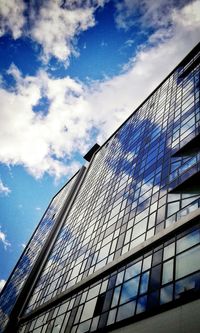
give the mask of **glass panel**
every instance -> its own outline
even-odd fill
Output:
[[[193,290],[197,291],[200,290],[200,273],[197,273],[193,275],[186,278],[179,280],[181,281],[176,282],[175,289],[175,298],[178,298],[183,297],[189,292]]]
[[[108,280],[107,280],[102,283],[100,294],[101,293],[102,293],[106,291],[108,283]]]
[[[149,256],[143,260],[143,266],[142,271],[144,271],[150,268],[151,266],[152,259],[152,255]]]
[[[162,280],[162,284],[168,283],[169,282],[173,280],[173,266],[174,260],[172,260],[174,259],[170,260],[164,263],[163,266]]]
[[[115,320],[117,309],[116,308],[114,309],[109,311],[109,317],[108,315],[107,325],[109,325],[115,322]]]
[[[122,286],[115,288],[112,302],[111,307],[113,307],[117,305],[118,303],[120,293],[121,287]]]
[[[176,279],[178,279],[186,275],[196,271],[200,269],[200,256],[199,254],[200,246],[198,246],[194,248],[177,256],[176,261]]]
[[[177,202],[169,203],[167,207],[167,215],[168,217],[176,212],[180,209],[180,203],[178,200]]]
[[[173,256],[174,256],[175,250],[175,243],[173,243],[169,245],[164,248],[164,251],[163,260],[165,260]]]
[[[81,318],[81,321],[83,321],[88,319],[92,317],[93,315],[97,300],[97,298],[93,299],[85,303],[83,311]]]
[[[142,296],[144,297],[140,297],[137,302],[137,308],[136,313],[138,314],[143,312],[146,311],[147,301],[147,296]]]
[[[36,329],[35,328],[33,332],[36,333],[40,333],[42,329],[42,327]],[[54,333],[58,333],[58,329],[57,331],[53,328],[52,332]]]
[[[151,309],[157,307],[158,303],[159,304],[158,300],[159,302],[159,291],[156,291],[154,292],[150,294],[149,293],[148,300],[148,309]]]
[[[196,230],[178,240],[177,241],[177,253],[181,252],[188,248],[192,247],[194,245],[199,243],[200,241],[200,230]]]
[[[142,261],[139,262],[133,265],[126,269],[125,276],[125,280],[127,280],[137,275],[141,272],[141,269]]]
[[[131,302],[130,302],[124,305],[119,307],[117,317],[117,319],[115,320],[119,321],[129,317],[133,316],[135,309],[135,301]]]
[[[152,265],[154,266],[161,262],[162,260],[162,256],[163,250],[162,249],[158,251],[153,254],[153,261]]]
[[[161,270],[161,265],[159,265],[154,267],[153,267],[151,271],[150,284],[150,286],[149,286],[151,290],[159,288],[160,284]]]
[[[107,244],[107,245],[100,249],[98,260],[99,261],[105,258],[105,256],[106,258],[109,252],[110,246],[110,244]]]
[[[140,287],[140,294],[143,293],[147,292],[148,287],[149,275],[149,271],[147,272],[143,274],[142,274],[141,278]]]
[[[138,291],[139,277],[139,276],[123,284],[122,289],[121,297],[120,302],[121,304],[127,302],[131,300],[135,297],[136,297]]]
[[[118,273],[116,281],[116,285],[117,285],[123,282],[124,272],[123,270],[122,272]]]
[[[96,331],[98,324],[99,320],[99,316],[95,317],[94,317],[92,321],[92,325],[91,326],[90,331]]]
[[[169,302],[172,301],[173,297],[173,285],[169,285],[161,289],[160,300],[160,304],[164,304]]]
[[[94,297],[96,297],[99,293],[100,288],[100,284],[98,284],[98,285],[90,289],[88,293],[87,300],[89,300]]]
[[[134,226],[132,239],[136,238],[140,235],[146,231],[147,225],[147,219],[145,219]]]
[[[81,324],[80,324],[77,330],[77,333],[84,333],[89,331],[91,320],[89,320],[85,322]]]
[[[104,313],[100,316],[98,327],[98,329],[101,329],[105,327],[106,325],[108,314],[108,312]]]
[[[149,229],[155,225],[156,215],[156,213],[154,213],[150,215],[149,220],[148,227]]]
[[[105,302],[104,300],[103,310],[101,311],[105,312],[103,311],[108,311],[110,308],[110,306],[112,298],[113,293],[113,289],[112,289],[108,291],[105,296]]]

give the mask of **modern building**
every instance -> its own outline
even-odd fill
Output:
[[[87,167],[82,167],[52,200],[37,228],[12,273],[2,292],[0,299],[0,312],[1,332],[18,333],[73,333],[96,332],[179,333],[200,333],[200,160],[200,44],[198,44],[107,141],[100,148],[97,144],[84,156],[89,162]]]

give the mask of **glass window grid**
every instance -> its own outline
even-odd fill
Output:
[[[31,240],[29,244],[26,248],[15,269],[3,292],[0,297],[0,321],[4,327],[8,320],[8,316],[11,311],[20,292],[38,256],[53,227],[56,223],[56,219],[62,207],[64,202],[72,187],[76,178],[77,177],[73,177],[55,197],[52,201],[49,207],[37,228],[36,229]]]
[[[89,218],[92,224],[91,216],[93,211],[94,224],[95,222],[101,227],[103,232],[109,227],[108,220],[108,214],[102,215],[104,222],[103,227],[99,220],[95,220],[96,216],[104,210],[113,207],[112,205],[116,199],[115,193],[121,196],[121,202],[119,196],[119,203],[126,200],[126,205],[120,213],[121,218],[126,213],[137,216],[142,208],[149,207],[153,209],[153,196],[159,198],[166,194],[162,189],[162,183],[168,180],[169,174],[170,154],[166,154],[169,147],[165,145],[165,140],[161,136],[167,125],[170,130],[168,135],[170,138],[172,129],[171,121],[167,122],[177,107],[179,111],[177,121],[178,126],[180,126],[180,119],[185,124],[186,120],[185,115],[189,114],[189,120],[192,119],[191,110],[190,96],[191,95],[194,82],[190,79],[188,82],[184,82],[177,88],[176,84],[176,80],[170,79],[164,84],[163,92],[168,93],[161,99],[160,110],[159,112],[159,99],[162,94],[162,88],[158,90],[152,98],[146,104],[150,105],[149,109],[144,105],[141,111],[139,109],[127,123],[126,129],[121,128],[114,138],[111,138],[109,145],[110,151],[107,149],[103,149],[100,155],[100,159],[96,156],[97,164],[93,163],[93,171],[98,173],[98,177],[96,177],[94,182],[97,186],[91,187],[91,180],[87,185],[85,191],[89,187],[93,194],[89,200],[88,209],[82,218],[82,221],[88,221],[84,225],[82,224],[78,227],[74,227],[73,233],[77,235],[80,234],[76,241],[72,238],[71,244],[74,241],[74,246],[68,254],[71,260],[66,260],[64,265],[68,265],[68,270],[69,274],[62,288],[64,290],[81,279],[107,263],[114,258],[115,258],[144,240],[153,235],[164,227],[164,223],[160,224],[165,218],[165,207],[159,207],[160,212],[157,212],[157,221],[156,222],[159,226],[146,229],[146,234],[128,246],[126,242],[123,248],[116,248],[113,255],[114,245],[110,247],[111,251],[107,257],[106,261],[98,262],[98,255],[102,240],[94,235],[90,238],[88,235],[88,242],[84,240],[84,235],[80,229],[84,230],[87,225]],[[70,275],[73,269],[72,262],[75,257],[75,249],[78,250],[77,244],[81,240],[86,248],[90,242],[97,243],[96,248],[96,252],[92,253],[94,257],[92,261],[89,258],[93,249],[92,245],[90,252],[86,250],[83,260],[83,266],[87,256],[87,262],[91,261],[91,266],[81,273],[74,281],[70,280]],[[163,127],[159,130],[150,128],[151,138],[150,143],[152,147],[157,143],[159,154],[151,157],[151,152],[154,153],[147,142],[146,147],[141,148],[142,136],[146,138],[147,132],[147,125],[143,126],[137,124],[138,120],[148,118],[149,114],[155,115],[155,119],[163,121]],[[141,195],[142,191],[137,192],[133,195],[134,188],[133,183],[128,175],[135,170],[135,179],[141,178],[145,181],[144,175],[155,170],[150,189]],[[121,179],[126,177],[130,179],[130,185],[117,192],[120,183],[116,181],[116,174]],[[141,164],[129,163],[134,160],[134,153],[131,153],[133,146],[135,151],[139,152],[144,156],[141,160]],[[99,194],[100,203],[96,207],[100,208],[99,211],[95,209],[95,200]],[[125,151],[121,149],[122,144],[127,147]],[[134,130],[131,141],[130,139],[130,132]],[[125,232],[132,233],[135,231],[129,229]],[[103,177],[109,181],[101,182]],[[166,171],[160,167],[166,165]],[[116,238],[113,234],[113,242],[116,242]],[[57,248],[57,252],[61,246],[61,241]],[[148,195],[148,199],[144,197],[146,192]],[[97,172],[97,165],[100,170],[102,172]],[[164,164],[163,159],[168,155]],[[180,97],[176,101],[176,94]],[[67,227],[71,224],[69,219]],[[114,235],[117,228],[112,231]],[[41,288],[45,287],[43,282]],[[163,107],[166,109],[163,114]],[[110,179],[106,178],[107,173]],[[174,87],[176,87],[176,90],[174,94]],[[158,216],[162,216],[159,221]],[[127,239],[125,234],[123,239]],[[61,268],[59,272],[64,272]],[[184,117],[180,116],[183,112]],[[153,210],[149,211],[152,215]],[[92,176],[89,174],[88,179]],[[57,293],[61,290],[58,288]],[[111,170],[108,166],[112,166]],[[76,225],[72,223],[72,227]],[[48,284],[46,279],[45,284]],[[117,220],[119,216],[116,215]],[[75,218],[71,220],[74,222]],[[60,281],[64,282],[64,279]]]
[[[57,324],[57,332],[63,332],[68,325],[68,333],[81,331],[85,327],[89,328],[84,332],[91,332],[112,324],[124,319],[129,318],[129,312],[122,316],[123,307],[127,304],[127,309],[132,306],[134,311],[130,315],[133,321],[139,319],[140,313],[147,313],[153,311],[159,311],[164,304],[173,304],[182,297],[184,301],[184,295],[183,291],[185,287],[185,294],[192,293],[194,289],[199,291],[200,281],[200,261],[196,270],[189,272],[176,280],[176,273],[177,269],[176,264],[177,258],[196,249],[200,243],[200,227],[197,225],[176,235],[161,243],[151,250],[105,277],[74,295],[49,311],[45,312],[26,324],[21,328],[20,332],[48,332],[47,328],[51,322],[52,328]],[[136,292],[131,295],[126,295],[126,285],[132,282],[135,284]],[[94,306],[89,309],[87,315],[83,315],[85,304],[91,301]],[[61,323],[58,327],[59,318]],[[183,262],[184,267],[187,264]],[[165,266],[168,266],[166,271]],[[155,276],[156,280],[152,277]],[[37,328],[40,327],[41,331]]]

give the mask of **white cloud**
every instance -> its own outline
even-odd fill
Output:
[[[6,282],[6,280],[2,279],[0,279],[0,293],[3,288]]]
[[[6,196],[9,195],[10,191],[11,192],[10,188],[3,184],[2,180],[0,178],[0,194],[2,194]]]
[[[98,6],[103,6],[104,1],[92,0],[94,1],[85,1],[85,4],[81,1],[69,0],[65,2],[62,2],[58,0],[49,0],[44,2],[39,10],[39,14],[37,11],[33,17],[33,26],[30,33],[32,38],[40,44],[42,45],[44,59],[48,60],[53,55],[61,61],[66,61],[66,65],[68,65],[69,56],[72,54],[76,55],[78,54],[75,48],[75,38],[82,32],[95,25],[94,13]],[[62,3],[66,3],[63,6]]]
[[[45,171],[57,177],[77,171],[80,165],[76,162],[65,165],[59,160],[64,157],[69,158],[74,149],[85,147],[87,132],[86,120],[80,117],[82,109],[85,103],[82,96],[82,86],[77,82],[67,77],[63,79],[51,79],[45,72],[41,72],[35,77],[28,77],[22,78],[17,68],[13,65],[8,72],[16,78],[16,87],[15,91],[7,91],[1,87],[0,92],[0,96],[2,104],[0,115],[1,119],[0,126],[0,138],[2,146],[0,153],[0,160],[4,163],[13,165],[18,164],[24,165],[28,170],[32,174],[36,177],[41,177]],[[47,116],[43,116],[42,113],[36,114],[33,110],[33,106],[37,104],[44,93],[51,101]]]
[[[182,0],[178,2],[175,0],[139,0],[141,1],[135,0],[122,0],[115,3],[116,9],[116,13],[115,18],[117,26],[126,30],[133,26],[140,26],[140,32],[144,32],[144,30],[149,28],[156,27],[156,28],[166,26],[170,23],[170,17],[173,10],[176,5],[178,9],[186,3],[186,0]]]
[[[10,32],[12,35],[14,39],[15,39],[19,38],[22,34],[22,29],[24,25],[25,21],[24,13],[25,7],[24,1],[22,0],[1,0],[0,9],[0,37],[4,35],[5,33]]]
[[[61,61],[65,61],[66,66],[68,66],[70,54],[78,55],[78,51],[76,49],[76,39],[79,34],[95,25],[95,19],[94,14],[98,7],[103,7],[106,0],[90,0],[84,1],[70,0],[66,1],[56,0],[48,0],[39,2],[35,0],[31,1],[28,7],[28,16],[24,14],[26,7],[24,0],[1,0],[0,11],[0,37],[9,32],[10,32],[15,40],[23,35],[28,36],[42,46],[42,52],[43,60],[48,61],[53,56]]]
[[[0,242],[2,242],[5,250],[7,249],[7,247],[11,246],[10,242],[6,239],[6,234],[5,233],[1,231],[1,225],[0,228]]]
[[[10,69],[10,73],[16,78],[16,91],[7,91],[2,87],[0,91],[1,108],[0,113],[1,120],[0,125],[0,140],[1,144],[0,161],[9,165],[22,164],[34,177],[41,177],[46,172],[58,178],[63,175],[72,175],[80,166],[79,162],[72,162],[74,153],[78,152],[83,155],[92,144],[94,139],[92,132],[95,127],[99,132],[98,139],[100,143],[112,133],[148,95],[199,40],[200,30],[200,1],[195,1],[180,9],[175,9],[169,13],[170,28],[161,26],[150,38],[149,46],[140,50],[135,58],[131,59],[124,73],[102,82],[91,83],[90,87],[69,77],[61,78],[63,79],[49,77],[44,71],[40,71],[35,77],[27,76],[23,78],[17,68],[13,65]],[[36,114],[33,109],[43,95],[49,99],[50,104],[48,109]]]

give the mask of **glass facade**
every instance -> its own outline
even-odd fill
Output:
[[[8,321],[9,316],[27,278],[30,273],[33,266],[36,261],[39,254],[56,222],[59,215],[61,209],[71,189],[76,178],[76,176],[71,179],[52,200],[50,204],[38,226],[17,264],[4,289],[0,297],[0,332],[2,332],[4,328]]]
[[[200,267],[199,254],[199,225],[181,230],[167,239],[163,239],[163,231],[169,230],[178,221],[200,208],[200,184],[196,181],[200,168],[200,150],[194,149],[188,153],[183,150],[184,146],[192,142],[200,133],[199,91],[200,83],[200,53],[198,45],[114,134],[94,155],[88,167],[69,213],[62,222],[62,227],[47,259],[43,264],[41,272],[35,282],[28,301],[21,315],[21,325],[18,331],[23,332],[45,333],[49,332],[74,333],[93,332],[117,325],[124,320],[136,320],[178,302],[185,302],[187,297],[198,294],[199,287],[199,271]],[[139,252],[133,259],[131,253],[147,243],[152,240],[152,247]],[[62,207],[66,197],[60,191],[63,202],[59,201]],[[105,275],[105,269],[112,265],[113,268]],[[160,235],[160,240],[154,243],[154,239]],[[126,263],[122,262],[125,257]]]
[[[99,329],[101,329],[131,317],[134,319],[145,313],[151,312],[163,307],[167,304],[172,303],[194,293],[200,292],[200,226],[199,224],[191,228],[170,238],[166,241],[158,244],[152,249],[123,266],[74,295],[68,298],[63,302],[38,316],[21,327],[20,332],[31,332],[35,333],[46,332],[64,332],[64,328],[68,327],[67,332],[94,332]]]

